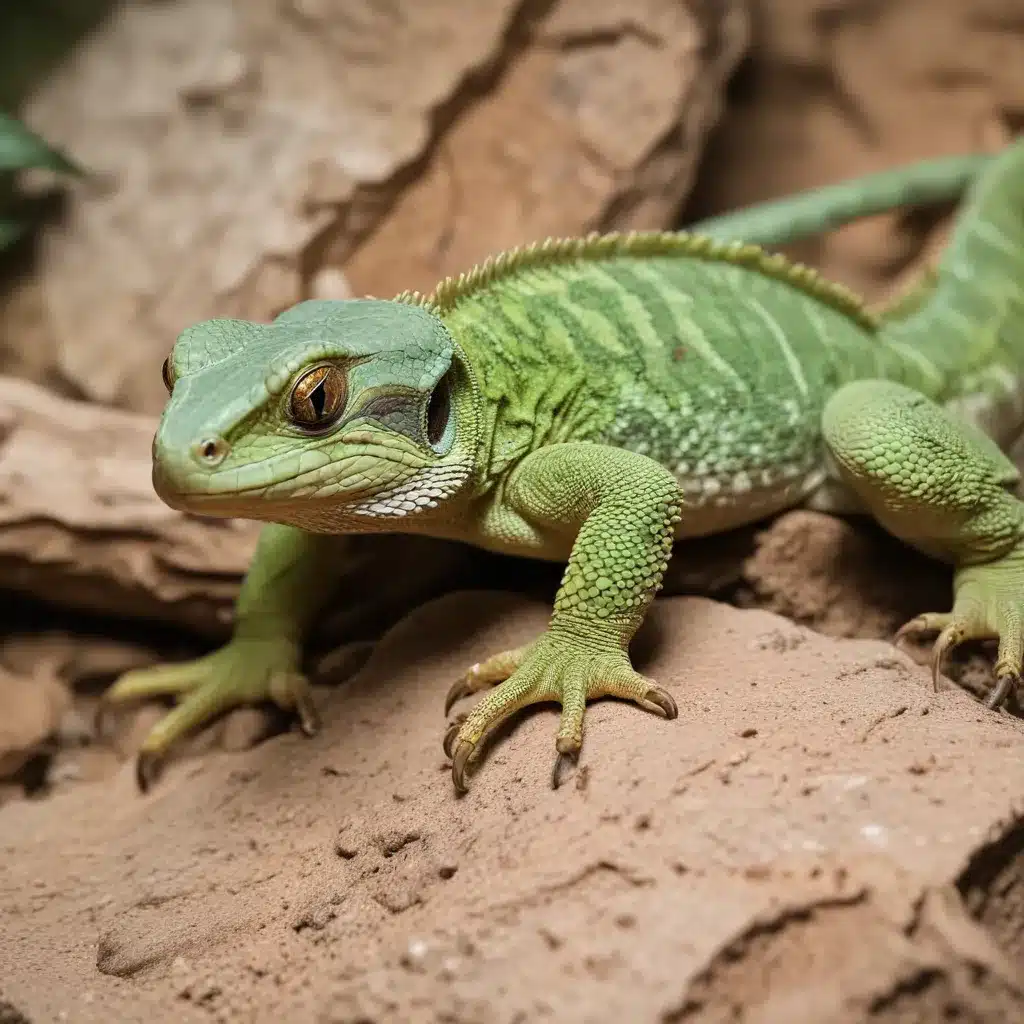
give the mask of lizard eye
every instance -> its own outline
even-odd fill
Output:
[[[164,385],[169,394],[173,391],[174,379],[173,367],[170,354],[163,362],[161,372]]]
[[[294,385],[289,401],[288,412],[291,419],[296,425],[308,429],[320,429],[328,426],[338,419],[344,407],[347,390],[345,375],[338,367],[329,364],[317,366],[305,372]]]

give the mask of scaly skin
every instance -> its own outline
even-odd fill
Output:
[[[504,254],[423,297],[302,303],[267,326],[221,319],[196,325],[179,338],[166,369],[171,394],[154,443],[154,484],[167,504],[199,513],[270,521],[238,603],[235,637],[222,651],[187,665],[130,674],[113,686],[108,701],[171,692],[182,702],[148,737],[139,763],[143,785],[174,739],[230,705],[263,697],[300,710],[307,728],[314,725],[299,658],[306,631],[332,593],[331,535],[378,531],[417,532],[567,564],[548,629],[531,644],[476,665],[451,690],[448,701],[494,686],[446,736],[456,789],[464,789],[467,764],[496,724],[524,705],[553,699],[563,706],[556,747],[561,760],[580,751],[586,701],[610,694],[673,718],[672,695],[633,670],[627,648],[660,586],[674,537],[706,535],[811,501],[819,507],[838,486],[897,536],[956,567],[956,604],[949,614],[926,613],[906,628],[941,629],[934,660],[967,635],[1000,637],[994,705],[1001,702],[1022,673],[1022,507],[1008,489],[1017,479],[998,447],[1024,428],[1020,383],[1024,373],[1024,143],[998,157],[938,161],[709,223],[708,230],[722,238],[741,228],[775,242],[906,201],[952,197],[979,174],[946,256],[924,290],[877,318],[854,295],[752,245],[728,245],[687,233],[567,239]]]

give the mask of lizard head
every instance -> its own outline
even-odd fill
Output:
[[[392,301],[361,300],[302,302],[268,324],[226,319],[204,321],[182,332],[163,368],[170,395],[153,442],[153,481],[158,494],[169,506],[206,515],[260,519],[328,532],[389,527],[373,521],[423,513],[458,492],[472,470],[477,388],[461,354],[441,320],[425,308]]]

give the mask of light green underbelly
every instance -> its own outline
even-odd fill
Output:
[[[791,472],[779,470],[764,482],[752,482],[748,474],[737,474],[738,478],[731,487],[717,478],[678,478],[684,495],[682,518],[675,531],[676,539],[711,535],[759,521],[786,509],[800,506],[813,497],[827,481],[828,473],[822,459],[816,465]]]

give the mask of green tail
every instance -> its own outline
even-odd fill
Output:
[[[707,235],[719,241],[741,241],[766,246],[781,245],[823,233],[855,220],[904,207],[929,205],[958,199],[995,157],[986,153],[924,161],[870,175],[697,222],[686,227],[687,232]]]
[[[882,312],[882,337],[924,372],[924,389],[933,397],[952,406],[1001,442],[1010,442],[1024,424],[1024,141],[1022,137],[998,154],[979,154],[925,161],[691,224],[686,230],[723,241],[738,240],[772,247],[823,233],[857,219],[895,209],[963,199],[952,237],[939,263],[911,294]]]
[[[1024,414],[1024,178],[1024,139],[1017,141],[992,160],[971,187],[958,216],[956,226],[935,271],[928,296],[918,309],[884,325],[882,335],[890,343],[911,347],[928,360],[944,383],[940,395],[995,437],[1008,438],[1019,430]]]

